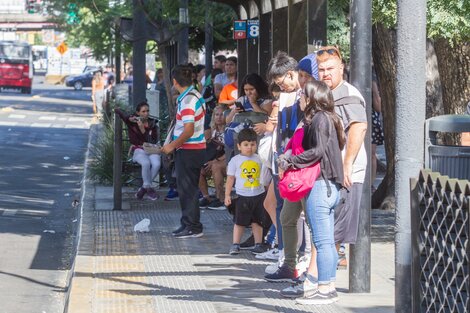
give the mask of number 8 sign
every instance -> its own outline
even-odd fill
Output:
[[[247,23],[248,34],[247,35],[248,38],[258,38],[259,36],[259,20],[248,20]]]

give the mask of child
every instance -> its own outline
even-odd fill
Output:
[[[244,231],[245,227],[251,225],[255,242],[255,246],[251,251],[255,254],[265,252],[261,245],[263,229],[261,225],[263,220],[263,213],[264,209],[263,204],[265,193],[264,187],[260,182],[261,161],[256,153],[257,146],[257,135],[255,131],[251,129],[242,129],[238,135],[238,142],[237,146],[240,153],[231,159],[228,165],[227,172],[227,177],[225,193],[225,205],[228,207],[231,203],[231,191],[234,184],[238,198],[236,205],[234,220],[233,243],[228,254],[234,255],[240,253],[240,241]]]

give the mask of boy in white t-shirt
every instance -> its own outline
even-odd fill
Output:
[[[262,225],[264,210],[263,202],[265,197],[265,190],[263,184],[260,183],[261,161],[256,153],[257,145],[257,135],[253,129],[242,129],[238,135],[238,142],[237,146],[241,153],[231,159],[227,168],[227,177],[225,193],[225,205],[228,207],[231,203],[231,191],[234,184],[238,198],[235,209],[233,236],[233,243],[228,254],[234,255],[240,253],[240,241],[246,226],[251,225],[255,243],[252,253],[256,254],[264,251],[261,245],[263,228]]]

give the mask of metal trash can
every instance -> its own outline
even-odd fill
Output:
[[[464,146],[453,146],[439,145],[437,142],[437,135],[439,132],[450,133],[455,133],[470,132],[470,115],[443,115],[435,117],[426,120],[425,129],[425,167],[453,178],[470,180],[470,147]]]

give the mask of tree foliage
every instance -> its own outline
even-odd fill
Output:
[[[84,46],[91,47],[96,58],[103,58],[108,56],[114,44],[113,32],[114,22],[117,17],[132,17],[132,1],[128,0],[122,1],[96,0],[47,0],[47,8],[53,21],[63,30],[67,33],[67,43],[72,47]],[[205,10],[209,10],[213,17],[214,33],[214,50],[234,49],[234,42],[231,38],[231,25],[236,15],[231,8],[222,4],[211,3],[207,9],[200,1],[190,1],[189,10],[190,26],[190,48],[201,49],[204,44],[204,36]],[[157,24],[163,21],[176,32],[179,26],[179,1],[171,0],[164,0],[160,1],[142,1],[142,5],[149,20]],[[71,4],[76,5],[79,22],[72,24],[67,24]],[[131,47],[129,43],[125,43],[124,51],[130,52]]]

